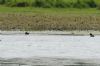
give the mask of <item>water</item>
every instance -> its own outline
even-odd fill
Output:
[[[0,40],[0,57],[4,58],[8,58],[23,57],[21,58],[28,57],[38,56],[41,57],[64,57],[68,58],[66,57],[71,58],[100,58],[100,36],[95,36],[97,37],[92,38],[88,36],[68,36],[64,35],[66,36],[58,35],[26,35],[28,36],[22,35],[1,35],[0,38],[1,42]]]
[[[93,61],[87,60],[78,60],[81,59],[100,59],[100,36],[97,36],[93,38],[94,37],[84,36],[76,36],[60,35],[36,35],[32,34],[34,35],[0,35],[0,57],[3,58],[8,58],[8,59],[12,58],[30,58],[28,62],[31,63],[31,61],[33,65],[36,64],[35,66],[39,66],[43,66],[43,64],[47,66],[100,66],[100,64],[98,65],[93,64],[95,63],[99,63],[99,60],[91,60]],[[25,59],[21,60],[19,59],[18,61],[27,63]],[[32,60],[32,57],[36,57],[38,58],[33,58]],[[49,57],[50,58],[45,58],[45,57]],[[14,63],[14,60],[17,61],[14,59],[13,60]],[[9,60],[11,61],[13,59]],[[76,60],[73,59],[78,59]],[[71,64],[73,65],[70,65]]]

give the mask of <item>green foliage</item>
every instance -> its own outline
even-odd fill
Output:
[[[82,2],[79,0],[77,0],[76,3],[74,3],[73,7],[78,8],[83,8],[84,7],[84,3],[83,5]]]
[[[26,7],[30,5],[26,2],[20,2],[15,4],[17,5],[15,6],[20,7]]]
[[[17,6],[16,5],[16,3],[13,3],[10,2],[6,3],[6,6],[13,7]]]
[[[6,0],[0,0],[0,4],[2,4],[6,3]]]
[[[100,11],[100,5],[98,5],[97,9],[99,9]]]
[[[93,8],[97,7],[97,5],[95,1],[93,0],[88,0],[85,2],[89,7]]]
[[[51,7],[51,2],[50,2],[47,0],[35,0],[33,4],[33,6],[38,7],[42,7],[47,8]]]
[[[3,4],[8,6],[9,4],[9,6],[20,7],[25,7],[29,6],[36,7],[49,8],[94,8],[98,7],[98,4],[100,4],[100,1],[96,0],[0,0],[0,4]]]
[[[61,8],[65,8],[67,6],[67,2],[66,4],[63,0],[57,0],[55,6],[56,7]]]

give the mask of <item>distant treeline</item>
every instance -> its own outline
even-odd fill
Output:
[[[49,8],[100,8],[100,4],[99,6],[100,2],[99,4],[100,1],[98,0],[0,0],[0,4],[3,5],[9,6],[12,7],[27,7],[31,6],[32,7],[36,7]]]

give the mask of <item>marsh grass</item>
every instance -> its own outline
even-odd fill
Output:
[[[29,14],[31,15],[27,14],[19,14],[21,13],[17,14],[16,13],[14,14],[9,14],[5,13],[7,14],[0,14],[0,30],[24,30],[22,31],[27,30],[34,31],[41,30],[39,31],[44,30],[57,30],[61,31],[68,30],[100,30],[100,16],[92,15],[52,15],[48,14],[50,15],[46,14]]]

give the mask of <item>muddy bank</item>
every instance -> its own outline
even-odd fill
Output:
[[[40,31],[45,30],[57,30],[61,31],[68,30],[100,30],[100,16],[96,15],[91,15],[93,14],[89,15],[80,15],[72,14],[74,15],[67,14],[61,15],[57,14],[59,15],[51,14],[52,15],[48,14],[27,14],[23,13],[25,14],[17,13],[6,13],[4,14],[0,14],[0,30],[24,30],[37,31],[42,30]]]

